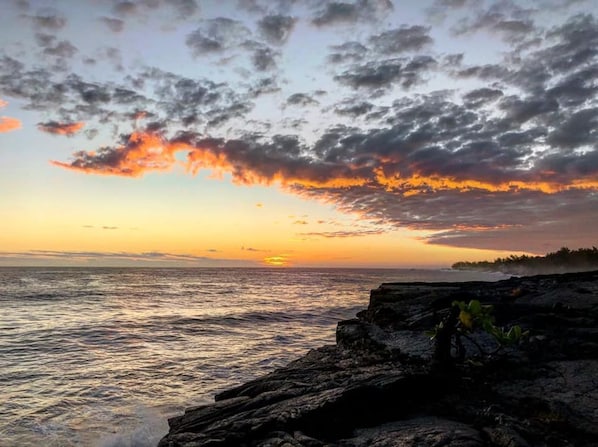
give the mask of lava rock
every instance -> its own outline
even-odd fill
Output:
[[[160,442],[159,447],[268,446],[308,447],[327,446],[451,446],[455,447],[598,446],[598,272],[514,278],[498,282],[438,283],[390,283],[373,290],[368,308],[358,314],[358,318],[338,323],[337,344],[310,351],[307,355],[265,376],[218,394],[214,404],[190,409],[169,421],[170,431]],[[505,350],[499,355],[481,358],[474,344],[465,345],[467,354],[463,362],[445,370],[432,366],[433,345],[425,334],[447,314],[453,300],[470,301],[471,298],[493,306],[497,326],[519,325],[531,335],[518,347]],[[483,348],[491,348],[494,340],[483,333],[473,340]]]

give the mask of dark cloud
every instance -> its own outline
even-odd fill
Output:
[[[506,79],[511,73],[510,69],[500,64],[485,64],[464,68],[459,70],[454,73],[456,77],[463,78],[478,78],[485,81],[492,81]]]
[[[432,44],[433,40],[429,34],[430,28],[417,25],[413,26],[403,26],[399,28],[387,31],[370,37],[369,40],[370,45],[378,52],[382,54],[389,55],[422,50],[423,48]]]
[[[315,16],[312,20],[312,23],[317,26],[326,26],[338,24],[352,24],[361,21],[373,21],[382,19],[387,12],[393,9],[393,3],[389,0],[358,0],[353,2],[334,1],[326,2],[324,6],[320,8]]]
[[[559,107],[558,103],[555,99],[531,97],[523,98],[521,97],[514,95],[503,98],[498,104],[498,107],[505,112],[505,119],[513,121],[520,125],[540,115],[546,114],[557,111]]]
[[[82,129],[85,123],[80,122],[62,123],[54,121],[49,121],[42,123],[38,123],[38,129],[44,132],[53,134],[71,136],[73,135]]]
[[[206,20],[201,26],[187,36],[186,43],[191,50],[194,56],[199,56],[210,53],[223,51],[232,47],[241,45],[251,33],[242,22],[224,17]]]
[[[96,78],[59,72],[51,68],[29,67],[9,56],[0,56],[0,95],[17,98],[24,108],[45,112],[41,131],[55,133],[85,121],[83,135],[93,138],[101,128],[114,133],[116,144],[74,153],[69,161],[52,162],[59,167],[95,174],[134,176],[173,169],[183,163],[191,174],[203,169],[229,174],[237,184],[276,184],[285,190],[336,205],[339,210],[357,214],[378,224],[427,231],[427,243],[504,249],[507,238],[518,250],[539,248],[540,239],[554,238],[560,245],[588,241],[597,234],[592,225],[596,218],[598,165],[598,110],[596,106],[598,61],[598,26],[593,14],[580,15],[543,32],[541,41],[523,48],[517,41],[540,35],[530,12],[502,5],[500,9],[476,9],[462,32],[493,31],[504,37],[504,58],[488,65],[468,65],[462,55],[400,54],[427,50],[431,42],[430,29],[416,26],[376,31],[375,36],[330,47],[330,58],[337,82],[352,89],[349,99],[339,102],[312,92],[270,96],[287,106],[308,106],[329,99],[323,110],[329,113],[317,132],[301,139],[303,122],[294,116],[267,124],[248,114],[259,96],[279,92],[287,80],[275,71],[282,45],[292,30],[292,10],[283,13],[274,7],[264,10],[258,25],[260,42],[242,22],[222,18],[201,21],[186,40],[194,56],[216,53],[221,57],[242,57],[253,66],[246,79],[234,86],[202,78],[197,74],[188,77],[150,67],[99,83]],[[324,2],[316,8],[320,26],[370,20],[372,2]],[[425,82],[432,71],[455,77],[457,89],[464,81],[474,90],[429,92],[415,87]],[[73,54],[53,32],[39,32],[35,39],[41,51],[55,58],[70,58]],[[142,15],[167,4],[176,10],[192,3],[161,0],[117,3],[125,15]],[[100,70],[107,61],[117,67],[121,58],[117,47],[91,54]],[[305,235],[327,237],[350,236],[348,232],[309,233]],[[446,7],[461,8],[472,3],[444,0]],[[383,96],[396,86],[397,95]],[[335,88],[324,83],[320,85],[334,93]],[[564,231],[568,224],[577,234]]]
[[[278,92],[281,90],[275,77],[269,77],[267,78],[262,78],[258,80],[253,84],[249,88],[248,92],[251,98],[255,98],[265,94],[270,94]]]
[[[523,9],[514,3],[509,1],[504,1],[491,4],[488,9],[479,11],[473,19],[467,18],[462,20],[453,28],[453,32],[457,35],[469,34],[481,31],[487,31],[497,33],[507,41],[513,43],[523,40],[535,35],[538,31],[533,21],[530,17],[532,11]]]
[[[574,69],[579,68],[584,68],[583,65],[592,63],[595,65],[598,54],[598,21],[592,14],[580,14],[571,18],[564,24],[549,31],[545,36],[553,45],[544,50],[539,51],[535,55],[535,61],[539,62],[544,61],[546,68],[552,70],[560,72],[570,72]]]
[[[199,3],[195,0],[123,0],[114,2],[112,12],[115,16],[123,17],[127,19],[135,18],[145,20],[151,14],[163,16],[165,21],[169,22],[173,19],[178,20],[191,18],[199,12]],[[106,22],[107,25],[112,28],[112,22]],[[117,28],[120,25],[116,24]]]
[[[153,123],[145,122],[152,130],[163,129],[169,126],[197,127],[202,126],[221,126],[232,119],[245,116],[252,108],[251,95],[238,93],[224,83],[216,83],[203,79],[192,79],[148,67],[134,76],[125,77],[122,84],[90,82],[75,74],[62,75],[54,70],[44,69],[26,69],[22,63],[4,55],[0,60],[0,94],[21,99],[26,109],[42,111],[50,115],[50,121],[61,123],[87,122],[90,126],[86,136],[91,137],[96,136],[98,126],[105,128],[108,124],[115,126],[114,133],[128,132],[137,125],[138,112],[142,110],[144,119],[153,117]],[[271,84],[261,84],[262,94],[266,89],[275,90],[273,79]],[[143,94],[140,85],[144,88]]]
[[[334,63],[358,62],[364,59],[368,51],[366,47],[360,43],[355,41],[350,41],[340,45],[332,46],[331,49],[332,51],[328,57],[329,62]]]
[[[121,32],[124,28],[124,21],[116,18],[108,17],[101,17],[99,20],[103,23],[112,31],[116,33],[117,33]]]
[[[132,1],[120,1],[115,3],[113,7],[113,11],[115,14],[124,16],[137,14],[139,11],[138,5]]]
[[[225,48],[222,42],[219,41],[212,37],[209,37],[204,34],[204,31],[198,29],[187,36],[186,41],[187,46],[191,48],[192,52],[195,56],[199,56],[205,54],[213,52],[220,52]]]
[[[429,18],[433,20],[442,22],[451,12],[451,10],[455,10],[467,7],[472,8],[477,7],[482,4],[482,0],[434,0],[431,6],[426,9],[426,12]]]
[[[479,89],[473,90],[463,95],[463,99],[469,107],[478,107],[494,102],[500,98],[504,95],[502,91],[497,89],[485,88],[481,88]]]
[[[273,49],[263,45],[253,45],[254,49],[251,57],[251,61],[254,68],[258,71],[268,71],[273,70],[277,68],[276,61],[277,53]]]
[[[258,23],[258,27],[263,37],[272,44],[277,45],[284,44],[290,35],[297,20],[296,18],[290,16],[278,15],[269,15],[262,18]]]
[[[334,112],[342,116],[349,116],[354,118],[365,115],[374,109],[374,105],[366,101],[348,101],[338,105],[334,108]]]
[[[70,42],[66,40],[62,40],[58,41],[55,36],[42,33],[36,33],[35,37],[36,41],[41,48],[44,55],[68,59],[73,57],[79,50]]]
[[[240,8],[249,12],[256,13],[263,13],[266,11],[266,7],[262,6],[258,0],[237,0],[237,3]]]
[[[61,13],[54,9],[50,8],[46,8],[41,10],[35,15],[28,16],[32,21],[36,27],[40,28],[44,28],[52,31],[56,31],[64,28],[67,23],[67,19]]]
[[[174,8],[177,13],[179,18],[183,19],[183,18],[187,19],[192,16],[196,14],[199,10],[199,6],[196,0],[164,0],[165,4],[166,4]]]
[[[569,114],[565,120],[558,122],[548,136],[547,141],[551,146],[569,149],[582,148],[585,146],[592,147],[593,151],[588,154],[574,156],[576,166],[587,169],[592,169],[596,174],[598,179],[598,157],[595,156],[598,152],[598,107],[584,109],[578,110]],[[550,163],[554,165],[562,163],[561,168],[565,167],[572,170],[571,155],[567,154],[560,160],[556,163]],[[550,159],[555,159],[553,154]]]
[[[17,8],[21,10],[21,11],[25,11],[29,10],[30,6],[30,4],[28,0],[13,0],[13,2]]]
[[[335,76],[334,79],[342,84],[347,85],[354,89],[387,89],[396,84],[400,85],[404,89],[408,89],[417,84],[424,82],[426,73],[434,68],[437,64],[436,60],[430,56],[416,56],[412,58],[399,58],[380,61],[374,61],[359,65],[354,66],[340,74]]]
[[[286,105],[306,106],[315,105],[319,105],[319,102],[310,96],[306,94],[302,93],[297,93],[288,97],[286,101]]]
[[[481,222],[481,225],[464,223],[460,225],[454,224],[452,229],[439,231],[425,238],[428,243],[471,248],[500,248],[506,250],[519,251],[523,250],[541,254],[556,250],[562,246],[583,247],[595,245],[596,232],[592,222],[596,219],[595,212],[598,202],[598,194],[581,191],[570,191],[551,195],[544,195],[536,193],[492,195],[485,200],[472,194],[464,198],[475,200],[477,213],[473,213],[471,208],[459,196],[453,206],[464,212],[465,216]],[[439,207],[448,207],[448,203],[439,200]],[[478,214],[488,216],[483,220],[479,219]]]

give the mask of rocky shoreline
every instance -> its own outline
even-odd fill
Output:
[[[185,414],[169,420],[170,431],[159,443],[159,447],[240,446],[456,446],[463,447],[486,446],[500,447],[533,446],[598,446],[598,271],[592,272],[513,278],[497,282],[437,283],[388,283],[372,291],[369,306],[354,319],[340,322],[337,328],[337,344],[310,351],[306,356],[265,376],[217,395],[214,404],[188,409]],[[471,299],[493,305],[497,325],[506,326],[516,324],[531,332],[519,345],[492,357],[482,357],[473,346],[466,346],[466,360],[444,370],[432,367],[433,346],[426,333],[446,315],[453,301]],[[472,342],[485,348],[494,342],[483,332]]]

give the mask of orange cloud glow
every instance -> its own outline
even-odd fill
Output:
[[[598,181],[581,179],[572,181],[567,184],[563,184],[555,182],[537,181],[524,181],[516,180],[504,182],[494,183],[471,179],[458,180],[450,177],[430,176],[423,176],[416,174],[409,177],[401,177],[397,175],[387,176],[380,167],[374,170],[379,184],[384,186],[387,191],[398,190],[403,191],[403,196],[411,196],[429,191],[456,190],[463,192],[473,190],[482,190],[490,192],[506,192],[522,190],[535,191],[550,194],[573,189],[598,189]]]
[[[569,190],[598,189],[598,182],[594,179],[571,179],[565,182],[550,173],[530,174],[528,179],[516,179],[500,181],[492,181],[470,178],[459,179],[440,175],[421,175],[415,170],[408,176],[401,176],[393,172],[387,173],[383,159],[378,161],[381,165],[364,168],[347,164],[335,164],[329,165],[302,158],[297,159],[272,157],[260,151],[260,147],[230,145],[225,140],[169,140],[156,133],[137,131],[132,133],[124,146],[103,148],[96,152],[77,152],[72,163],[52,161],[54,165],[68,169],[97,174],[137,177],[149,171],[165,171],[177,164],[183,164],[190,173],[195,174],[203,169],[211,170],[214,177],[221,178],[226,173],[231,173],[234,184],[249,185],[261,184],[265,185],[278,184],[284,187],[296,186],[313,189],[362,187],[395,191],[407,197],[423,193],[443,191],[456,191],[463,192],[475,190],[494,192],[534,191],[551,194]],[[181,151],[187,152],[185,163],[176,160],[175,154]],[[72,126],[82,126],[82,123],[73,123]]]
[[[22,127],[21,121],[15,118],[8,117],[4,116],[3,116],[1,117],[0,118],[0,133],[8,132],[11,131],[16,130]]]
[[[293,173],[281,166],[273,172],[269,171],[267,175],[254,169],[244,166],[242,162],[232,162],[224,152],[217,153],[211,148],[194,148],[188,155],[187,170],[194,174],[203,169],[211,169],[216,177],[221,178],[224,173],[229,172],[233,174],[233,182],[237,184],[246,185],[260,184],[264,185],[279,184],[284,186],[291,185],[298,185],[311,188],[340,188],[354,186],[363,186],[369,181],[365,178],[344,176],[318,179],[314,177],[312,173],[308,170]]]
[[[77,160],[72,163],[66,163],[55,161],[50,161],[53,165],[81,172],[108,175],[117,175],[133,177],[141,176],[147,171],[162,171],[170,169],[175,163],[175,152],[179,150],[188,149],[188,145],[167,143],[160,136],[150,133],[134,132],[130,137],[126,145],[115,148],[103,148],[97,152],[80,152],[76,154]]]
[[[63,123],[53,122],[47,123],[39,123],[37,128],[41,131],[53,134],[70,136],[76,133],[84,127],[84,122]]]
[[[3,116],[0,119],[0,133],[8,132],[11,131],[16,130],[22,127],[21,121],[15,118]],[[0,108],[6,107],[9,103],[1,99],[0,99]]]

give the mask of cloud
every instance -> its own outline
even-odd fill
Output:
[[[0,133],[3,133],[11,131],[16,130],[22,127],[22,125],[21,121],[15,118],[8,117],[4,116],[0,116]]]
[[[297,21],[294,17],[276,14],[278,15],[268,15],[259,20],[258,25],[259,30],[263,37],[270,43],[276,45],[280,45],[285,43],[289,37]]]
[[[353,230],[341,231],[319,232],[311,232],[299,233],[300,236],[319,237],[330,239],[333,238],[346,238],[361,237],[375,235],[384,234],[386,231],[382,229],[372,229],[368,230]]]
[[[276,51],[269,47],[260,43],[252,41],[249,41],[244,43],[243,47],[252,50],[251,61],[255,69],[260,72],[273,70],[277,68],[276,59],[278,55]]]
[[[78,251],[33,250],[16,252],[0,251],[0,264],[9,265],[80,265],[84,264],[98,266],[215,266],[255,266],[259,263],[250,260],[209,257],[190,254],[172,253],[158,251],[138,252],[114,252]]]
[[[123,31],[125,22],[123,20],[115,18],[109,17],[101,17],[99,20],[103,23],[112,31],[116,33],[119,33]]]
[[[498,248],[510,234],[520,247],[538,249],[531,228],[556,240],[568,223],[577,230],[570,240],[591,239],[592,209],[598,188],[598,118],[596,73],[598,69],[598,27],[594,14],[577,15],[552,27],[511,2],[494,2],[495,7],[472,1],[445,0],[433,2],[469,17],[454,28],[465,36],[481,32],[497,34],[503,39],[499,58],[483,65],[461,54],[435,54],[431,27],[417,25],[389,28],[388,24],[371,25],[391,3],[359,0],[303,3],[283,2],[253,2],[261,14],[242,21],[222,17],[195,21],[187,36],[187,49],[210,74],[220,69],[213,64],[225,62],[232,75],[223,83],[193,75],[188,77],[154,67],[132,68],[104,82],[90,76],[25,65],[29,62],[0,55],[0,95],[17,99],[24,109],[45,113],[39,129],[56,134],[85,122],[81,135],[93,138],[99,129],[115,138],[109,145],[85,143],[88,147],[52,164],[82,173],[136,177],[172,170],[194,174],[202,170],[229,177],[238,185],[277,185],[285,191],[319,200],[378,223],[424,231],[427,243]],[[328,48],[330,65],[323,72],[330,77],[320,85],[331,93],[326,98],[312,91],[311,80],[302,88],[283,75],[285,42],[294,41],[297,24],[295,12],[308,13],[318,28],[317,33],[330,33],[323,27],[370,22],[366,31],[340,30],[347,36]],[[147,0],[114,3],[114,18],[124,24],[165,7],[173,11],[194,10],[195,2]],[[79,54],[46,25],[36,34],[37,56],[46,52],[45,62],[71,58]],[[82,55],[95,61],[94,73],[123,65],[118,48],[106,47],[98,52]],[[283,116],[267,123],[263,118],[264,104],[277,102]],[[451,90],[430,91],[436,84],[424,85],[433,73]],[[322,119],[305,126],[306,107]],[[323,232],[320,237],[343,237],[343,232]]]
[[[53,161],[52,164],[69,169],[100,174],[117,175],[135,177],[152,170],[161,171],[169,169],[175,164],[175,153],[178,148],[176,144],[167,144],[157,135],[138,133],[132,133],[124,145],[114,148],[104,147],[95,152],[90,153],[82,151],[74,154],[75,160],[69,164]]]
[[[84,122],[65,123],[61,123],[54,121],[50,121],[43,123],[38,123],[38,129],[44,132],[53,134],[71,136],[80,131],[84,126]]]
[[[11,131],[16,130],[22,127],[21,121],[15,118],[3,116],[0,116],[0,133],[3,133]],[[6,107],[9,103],[1,99],[0,99],[0,108]]]
[[[355,118],[365,115],[373,109],[374,105],[370,102],[358,100],[356,101],[350,100],[339,104],[334,108],[334,112],[342,116],[347,116]]]
[[[378,61],[374,61],[354,66],[338,75],[334,76],[334,80],[338,82],[349,86],[354,89],[390,89],[394,84],[398,84],[404,89],[408,89],[416,85],[424,82],[426,73],[436,67],[437,63],[433,57],[429,56],[416,56],[411,58],[397,58]]]
[[[387,31],[377,35],[371,36],[369,40],[370,45],[379,53],[387,55],[400,54],[400,53],[418,51],[432,44],[433,40],[429,35],[430,28],[417,25],[413,26],[403,26],[399,28]]]
[[[164,18],[167,23],[173,20],[180,20],[192,18],[199,12],[199,5],[196,0],[141,0],[137,1],[124,0],[115,2],[112,9],[112,13],[118,17],[122,17],[128,20],[134,18],[145,20],[149,14],[153,14]]]
[[[354,41],[350,41],[339,45],[331,46],[332,51],[328,57],[328,61],[334,64],[337,64],[349,62],[361,62],[365,57],[368,50],[365,46],[358,42]]]
[[[120,1],[114,4],[113,9],[114,13],[118,15],[125,15],[123,16],[137,14],[139,11],[138,6],[135,2],[126,0],[127,1]]]
[[[393,3],[389,0],[358,0],[354,2],[335,1],[327,2],[318,11],[312,20],[313,24],[320,27],[342,24],[353,24],[361,21],[370,22],[382,19],[388,11],[393,10]]]
[[[532,10],[526,10],[511,2],[504,1],[492,4],[485,10],[480,11],[473,19],[464,19],[453,28],[453,32],[457,35],[469,34],[484,30],[498,34],[507,41],[512,43],[535,36],[538,31],[533,21],[530,17]]]
[[[204,21],[201,26],[187,36],[185,43],[191,50],[193,55],[197,57],[207,54],[214,53],[219,53],[231,48],[240,46],[251,34],[250,30],[240,21],[222,17]]]
[[[302,93],[295,93],[287,98],[286,105],[302,106],[319,105],[319,102],[310,96],[306,94]]]
[[[36,33],[35,37],[36,41],[41,48],[44,55],[63,58],[72,58],[77,53],[78,49],[73,44],[66,40],[57,41],[56,37],[52,35],[43,33]]]
[[[470,91],[463,96],[463,100],[469,107],[473,107],[475,108],[492,103],[501,98],[504,94],[501,90],[497,89],[488,88],[484,87]]]
[[[209,127],[211,131],[235,118],[243,117],[253,108],[252,93],[238,93],[225,83],[219,83],[199,78],[189,78],[155,68],[148,67],[135,74],[123,77],[121,83],[111,82],[91,82],[76,74],[64,74],[48,69],[26,69],[23,63],[6,56],[0,56],[0,94],[21,99],[26,109],[46,112],[54,122],[85,122],[93,129],[114,125],[114,134],[129,133],[140,124],[135,116],[142,110],[145,114],[145,127],[150,128],[149,120],[153,120],[153,130],[159,130],[171,126],[199,128],[203,126]],[[276,91],[276,79],[267,78],[257,88],[256,95]],[[119,49],[105,48],[101,55],[117,64],[120,57]]]
[[[44,28],[53,31],[57,31],[65,27],[67,23],[67,19],[61,13],[56,10],[52,8],[46,8],[41,10],[35,15],[27,16],[37,28]]]
[[[165,4],[174,8],[177,13],[179,18],[183,19],[183,18],[187,19],[193,16],[199,12],[199,5],[196,0],[164,0]]]
[[[251,247],[247,247],[243,246],[241,248],[242,251],[257,252],[269,252],[270,250],[259,249]]]

